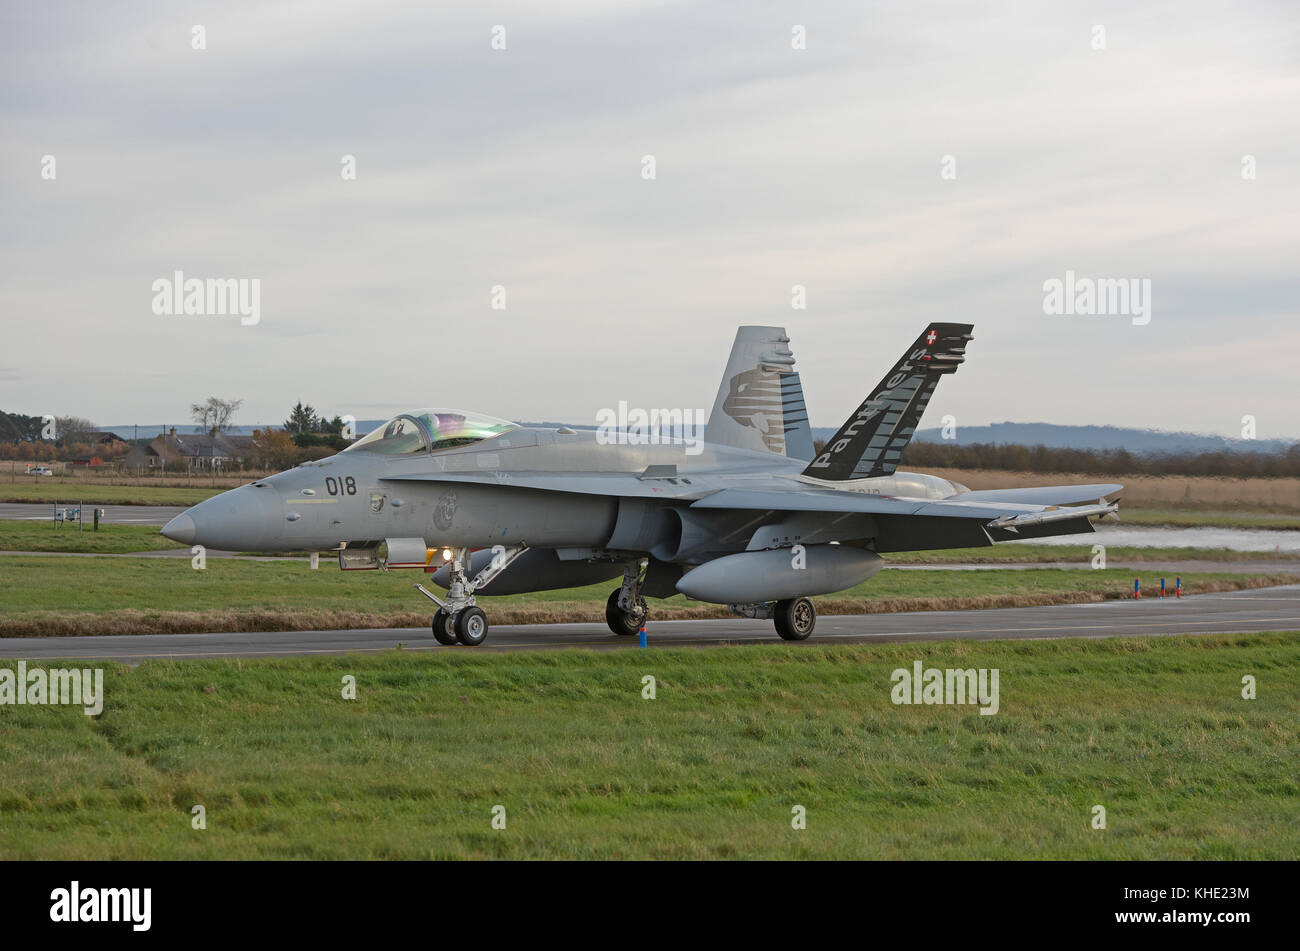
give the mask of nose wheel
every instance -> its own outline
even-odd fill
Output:
[[[437,642],[444,645],[453,645],[457,643],[457,636],[453,627],[450,622],[453,618],[443,609],[439,609],[432,618],[432,634]]]
[[[485,640],[489,627],[485,613],[479,608],[471,606],[453,615],[440,608],[433,617],[431,628],[433,636],[438,643],[449,646],[457,644],[468,646],[477,646]]]
[[[474,604],[474,592],[488,584],[526,550],[526,546],[521,545],[495,552],[491,562],[471,580],[467,574],[470,551],[466,548],[452,548],[449,566],[451,582],[445,602],[417,583],[413,585],[417,591],[439,606],[432,620],[431,629],[436,642],[445,645],[477,646],[486,639],[489,627],[485,613]]]
[[[466,646],[476,646],[484,641],[487,635],[489,625],[485,614],[481,609],[471,606],[456,614],[452,623],[455,630],[457,641]]]

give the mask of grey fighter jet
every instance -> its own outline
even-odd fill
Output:
[[[972,326],[933,322],[923,332],[820,451],[815,451],[799,378],[783,327],[740,327],[703,439],[652,423],[623,431],[525,427],[481,414],[451,409],[418,410],[396,416],[341,452],[218,495],[173,518],[162,534],[181,542],[233,550],[337,550],[342,570],[421,568],[447,593],[440,598],[418,583],[413,586],[437,605],[431,633],[442,644],[480,645],[489,627],[475,597],[530,592],[622,579],[607,601],[606,618],[614,634],[634,635],[648,618],[646,599],[676,596],[723,604],[744,617],[772,619],[782,639],[803,640],[813,632],[816,614],[810,598],[863,583],[882,567],[881,553],[991,545],[1000,541],[1094,531],[1091,519],[1114,513],[1120,485],[1106,484],[975,491],[937,476],[895,470],[938,381],[962,365]]]

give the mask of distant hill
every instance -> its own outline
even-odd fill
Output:
[[[1286,451],[1295,441],[1278,439],[1243,440],[1213,435],[1182,432],[1168,432],[1109,426],[1074,426],[1039,423],[1005,422],[983,426],[957,427],[956,440],[943,440],[940,428],[921,429],[914,438],[918,442],[964,445],[984,444],[1038,446],[1092,450],[1123,449],[1135,454],[1227,452],[1274,453]],[[597,428],[591,423],[521,422],[523,426],[553,428],[567,425],[574,429],[591,430]],[[137,428],[128,424],[103,427],[126,439],[133,437]],[[164,426],[141,426],[137,427],[139,438],[151,439],[164,431]],[[379,426],[385,420],[359,420],[356,425],[357,434],[364,434]],[[265,428],[267,424],[232,426],[228,432],[233,435],[250,435],[254,429]],[[813,427],[814,439],[829,439],[836,431],[836,427]],[[195,432],[194,423],[175,424],[179,433]],[[280,423],[273,423],[270,428],[280,428]]]
[[[1134,454],[1223,452],[1276,453],[1286,451],[1294,443],[1290,440],[1256,440],[1232,439],[1215,435],[1147,430],[1109,426],[1073,426],[1042,423],[1019,423],[1006,422],[984,426],[958,427],[956,440],[943,440],[940,428],[921,429],[914,437],[916,441],[967,445],[982,444],[1044,446],[1053,448],[1096,449],[1124,449]],[[593,424],[566,424],[558,422],[524,422],[523,426],[554,427],[566,425],[579,430],[596,429]],[[829,440],[839,427],[813,427],[813,437],[817,440]]]
[[[1285,451],[1294,444],[1293,440],[1267,439],[1251,440],[1185,432],[1168,432],[1108,426],[1072,426],[1043,423],[1022,423],[1005,422],[984,426],[957,427],[955,440],[943,440],[940,428],[920,429],[914,437],[917,442],[947,442],[959,445],[987,444],[1037,446],[1091,450],[1123,449],[1135,454],[1229,452],[1273,453]],[[817,438],[829,438],[835,430],[825,430],[826,435]]]

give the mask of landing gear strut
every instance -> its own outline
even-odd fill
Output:
[[[440,607],[432,619],[432,634],[440,644],[449,645],[459,643],[466,646],[477,646],[485,640],[489,626],[485,613],[475,605],[474,592],[488,584],[528,548],[523,545],[496,551],[490,563],[471,580],[467,575],[470,551],[466,548],[450,548],[452,556],[449,562],[450,584],[445,601],[438,598],[417,582],[413,587]]]
[[[624,568],[624,578],[622,587],[612,592],[607,601],[605,612],[607,624],[614,634],[622,636],[636,635],[648,617],[648,607],[644,598],[639,593],[644,580],[643,567],[640,560],[626,564]]]

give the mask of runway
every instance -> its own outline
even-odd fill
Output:
[[[1117,601],[1061,606],[942,612],[926,612],[820,617],[810,640],[789,647],[818,644],[1062,638],[1258,632],[1268,630],[1300,631],[1300,585],[1162,600]],[[639,649],[637,637],[614,637],[603,624],[493,625],[485,643],[477,649],[436,645],[427,628],[122,636],[11,638],[0,640],[0,658],[37,660],[91,658],[135,663],[148,658],[205,659],[210,658],[369,653],[392,649],[500,651],[576,648],[591,649]],[[650,647],[691,647],[780,642],[769,621],[738,619],[651,622],[647,630]]]
[[[186,506],[97,505],[85,504],[83,508],[83,521],[89,526],[93,521],[93,508],[101,508],[105,513],[101,518],[101,524],[163,525],[173,517],[186,510]],[[10,519],[34,521],[53,521],[55,505],[51,503],[0,503],[0,519]],[[76,498],[59,502],[60,508],[75,507],[77,503]]]

